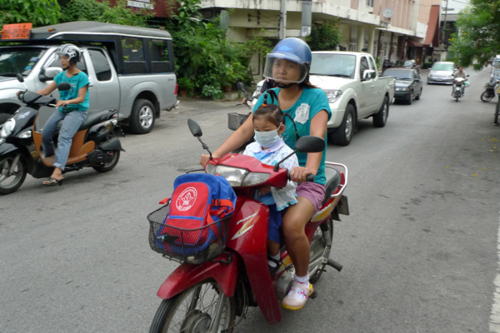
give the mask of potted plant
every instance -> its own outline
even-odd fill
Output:
[[[177,83],[179,87],[179,95],[182,97],[186,97],[188,94],[193,92],[195,88],[195,85],[193,81],[187,78],[179,78],[177,82]]]

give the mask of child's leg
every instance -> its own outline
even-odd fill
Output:
[[[273,257],[280,254],[280,244],[273,241],[269,239],[267,245],[268,249],[268,253]]]

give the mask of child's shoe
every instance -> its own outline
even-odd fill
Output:
[[[299,310],[304,307],[305,303],[306,303],[308,298],[313,292],[313,286],[309,282],[305,283],[297,282],[299,281],[294,280],[292,287],[289,292],[287,296],[283,299],[282,304],[283,308],[290,310]]]

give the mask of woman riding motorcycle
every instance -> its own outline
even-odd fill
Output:
[[[462,83],[461,88],[462,96],[465,96],[465,88],[467,79],[467,75],[466,73],[463,69],[463,67],[459,67],[459,68],[454,74],[454,79],[461,78],[463,78],[464,82]],[[455,89],[455,84],[453,84],[452,87],[452,95],[453,97],[454,87]]]
[[[264,72],[264,77],[274,80],[278,88],[273,89],[278,97],[278,101],[272,101],[268,97],[268,103],[278,103],[283,112],[291,117],[285,117],[286,131],[281,135],[287,145],[294,149],[298,136],[311,135],[317,136],[326,140],[327,122],[331,116],[331,112],[326,94],[321,90],[309,83],[309,72],[312,56],[309,46],[303,41],[297,38],[286,38],[278,43],[274,50],[266,56],[266,62]],[[295,268],[295,277],[293,286],[288,295],[283,299],[282,306],[290,310],[302,309],[313,290],[312,286],[309,282],[308,269],[310,250],[309,242],[304,231],[305,226],[320,208],[325,194],[325,163],[326,147],[322,153],[297,154],[299,161],[299,167],[295,167],[290,173],[291,179],[299,184],[296,191],[298,203],[288,209],[283,217],[283,232],[287,249]],[[221,157],[238,148],[254,136],[253,119],[251,114],[246,121],[213,153],[213,157]],[[204,167],[209,159],[209,155],[201,155],[200,164]],[[254,106],[253,112],[263,104],[264,96],[262,95]],[[306,182],[306,177],[309,173],[315,175],[315,182]]]

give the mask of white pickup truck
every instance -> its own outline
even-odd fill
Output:
[[[351,141],[353,134],[357,127],[358,120],[373,117],[374,127],[384,127],[389,113],[389,107],[394,97],[394,77],[380,77],[374,60],[370,54],[357,52],[318,51],[312,53],[312,59],[310,73],[310,82],[317,87],[324,90],[329,100],[332,116],[328,123],[328,137],[332,143],[346,147]],[[258,92],[264,81],[260,81],[257,87]]]

